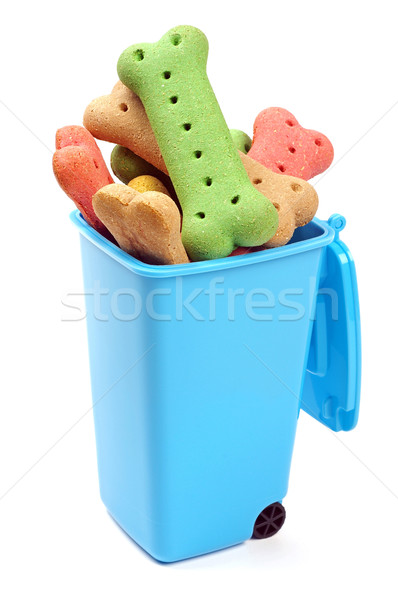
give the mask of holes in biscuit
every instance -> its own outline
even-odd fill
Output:
[[[202,152],[198,150],[194,152],[194,155],[196,159],[197,159],[201,158],[202,154]]]
[[[279,171],[283,173],[284,171],[285,173],[286,167],[284,165],[280,164],[278,164],[277,167],[279,170]]]
[[[142,61],[144,58],[144,53],[142,49],[138,49],[133,52],[133,59],[136,61]]]
[[[204,181],[207,186],[210,187],[212,184],[212,179],[210,177],[206,177]]]
[[[99,169],[99,166],[96,160],[94,158],[93,162],[96,169]]]
[[[297,151],[296,150],[294,147],[289,147],[289,152],[293,154]]]
[[[273,204],[276,210],[279,211],[280,209],[280,205],[276,202],[273,203]]]
[[[171,41],[174,46],[178,46],[181,42],[181,35],[177,34],[173,34],[170,39]]]
[[[256,178],[253,180],[253,184],[256,185],[258,185],[262,183],[262,179],[258,178]]]
[[[127,112],[128,111],[128,107],[127,104],[123,103],[120,104],[120,108],[123,112]]]
[[[173,104],[176,104],[178,100],[178,97],[177,96],[173,96],[170,98],[170,102]]]
[[[296,183],[292,183],[291,185],[291,189],[295,192],[297,193],[302,191],[302,186],[300,184]]]
[[[170,79],[171,75],[171,72],[170,71],[167,71],[163,72],[163,78],[166,79]]]
[[[236,205],[239,201],[240,198],[238,194],[237,196],[234,197],[231,201],[232,204]]]
[[[293,121],[289,119],[285,121],[285,124],[290,127],[293,127],[294,125]]]
[[[191,128],[191,124],[189,123],[185,123],[184,122],[183,127],[185,131],[189,131]]]
[[[315,139],[314,143],[318,146],[321,146],[322,145],[322,141],[319,139]]]
[[[200,212],[196,213],[195,217],[202,219],[206,218],[205,217],[205,213],[203,212]]]

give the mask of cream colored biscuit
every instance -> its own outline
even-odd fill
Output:
[[[96,138],[122,145],[143,158],[166,174],[167,170],[154,134],[140,99],[130,90],[119,81],[110,95],[101,97],[93,101],[87,108],[84,115],[84,125]],[[253,185],[271,201],[278,210],[279,216],[279,224],[276,234],[265,244],[266,248],[281,246],[287,243],[291,238],[295,229],[308,223],[314,216],[318,207],[318,197],[314,188],[304,180],[291,176],[275,173],[243,153],[239,154]]]
[[[147,175],[143,175],[133,178],[130,182],[129,180],[128,186],[132,188],[141,193],[149,191],[153,191],[160,192],[170,197],[170,194],[166,187],[160,180],[153,176]]]
[[[107,227],[123,250],[142,261],[151,264],[180,264],[190,262],[181,241],[180,228],[181,219],[177,206],[171,198],[159,192],[146,192],[142,194],[128,186],[121,184],[111,184],[100,189],[93,197],[93,207],[97,216]]]

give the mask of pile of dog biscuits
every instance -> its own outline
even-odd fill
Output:
[[[290,112],[280,108],[267,108],[255,119],[253,140],[240,130],[229,130],[206,74],[208,42],[202,31],[190,26],[178,26],[167,32],[158,42],[133,45],[123,52],[117,64],[119,80],[110,94],[96,99],[85,109],[83,126],[62,127],[57,133],[53,169],[59,185],[74,202],[89,225],[135,258],[150,264],[177,264],[214,259],[281,246],[289,242],[296,228],[307,224],[315,215],[318,205],[317,193],[307,180],[326,170],[333,160],[333,148],[328,138],[319,132],[304,129]],[[123,183],[114,183],[94,138],[115,144],[110,160],[113,173]]]

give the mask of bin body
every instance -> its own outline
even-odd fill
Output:
[[[289,247],[215,261],[170,267],[145,265],[126,255],[89,228],[80,216],[74,216],[80,230],[87,313],[88,337],[100,489],[101,497],[110,514],[135,541],[156,559],[169,562],[205,553],[236,544],[250,538],[257,515],[269,504],[282,500],[286,495],[304,375],[306,367],[322,249],[333,239],[334,233],[326,224],[312,223],[301,231]]]

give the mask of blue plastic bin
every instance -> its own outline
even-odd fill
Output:
[[[316,219],[297,231],[288,246],[240,256],[176,266],[153,266],[142,263],[120,250],[89,227],[77,211],[70,216],[80,232],[86,300],[92,388],[101,499],[115,520],[146,551],[160,561],[171,562],[234,545],[251,537],[255,521],[264,508],[283,500],[286,494],[298,415],[301,407],[333,430],[354,428],[358,415],[360,372],[360,337],[358,301],[355,270],[350,253],[337,236],[346,222],[339,214],[324,222]]]

